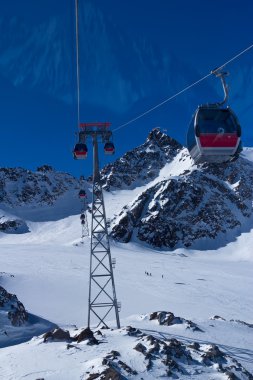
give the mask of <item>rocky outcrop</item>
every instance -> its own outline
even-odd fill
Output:
[[[48,341],[48,340],[59,341],[71,341],[71,339],[70,334],[68,330],[64,330],[60,328],[55,328],[54,330],[47,332],[43,335],[44,343]]]
[[[27,225],[23,220],[17,219],[11,219],[3,220],[5,219],[4,216],[2,217],[0,217],[0,232],[8,233],[24,233],[29,232],[29,229]]]
[[[217,345],[213,344],[193,342],[189,343],[182,342],[180,339],[170,338],[164,338],[162,333],[159,338],[153,335],[149,335],[142,333],[138,338],[132,337],[133,341],[127,340],[127,355],[124,355],[125,361],[121,360],[121,352],[113,351],[104,357],[101,361],[102,368],[100,371],[95,369],[87,373],[86,379],[90,380],[94,379],[101,380],[110,379],[121,380],[131,378],[135,378],[138,374],[137,368],[141,370],[141,378],[159,378],[155,376],[177,379],[185,377],[190,378],[201,377],[202,373],[203,379],[207,373],[210,378],[214,378],[224,375],[224,379],[252,380],[252,375],[236,360],[220,349]],[[128,329],[123,328],[122,332]],[[116,352],[116,355],[111,353]],[[128,356],[131,359],[127,360]]]
[[[172,312],[162,311],[157,311],[159,312],[154,312],[149,315],[149,319],[152,320],[157,320],[159,324],[159,325],[163,325],[170,326],[181,324],[185,326],[185,328],[190,329],[193,331],[203,332],[203,330],[195,323],[189,320],[183,319],[185,318],[175,316]]]
[[[76,340],[78,344],[79,343],[87,340],[89,345],[94,345],[98,344],[98,340],[94,337],[94,335],[92,331],[88,326],[87,328],[83,329],[80,333],[74,336],[73,339],[75,342]]]
[[[5,318],[6,315],[8,319],[12,326],[22,326],[28,319],[28,314],[25,309],[24,305],[19,301],[16,295],[8,293],[4,288],[0,286],[0,316],[2,313],[2,318],[0,318],[1,321],[4,325],[5,321],[4,322]]]
[[[172,138],[166,135],[157,128],[150,132],[145,143],[134,149],[124,154],[121,158],[110,164],[105,166],[101,171],[101,179],[104,189],[108,191],[115,189],[126,189],[124,188],[132,189],[138,186],[148,183],[156,177],[158,176],[159,172],[168,162],[172,161],[182,148],[182,145]]]

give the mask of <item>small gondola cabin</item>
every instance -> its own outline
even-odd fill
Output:
[[[87,150],[87,145],[83,143],[77,143],[74,148],[73,153],[74,159],[85,159],[87,158],[88,148]]]
[[[104,153],[107,155],[113,155],[115,152],[115,148],[113,143],[111,142],[106,142],[104,146]]]
[[[82,199],[87,197],[85,190],[80,190],[79,193],[79,198]]]

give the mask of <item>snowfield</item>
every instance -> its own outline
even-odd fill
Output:
[[[235,241],[217,250],[198,251],[194,250],[180,249],[170,252],[153,250],[135,243],[121,244],[112,242],[111,249],[117,263],[115,273],[117,297],[122,303],[121,326],[133,326],[157,337],[162,333],[170,337],[175,336],[188,342],[196,341],[217,344],[221,349],[239,361],[248,371],[253,372],[253,353],[252,349],[253,329],[239,322],[229,322],[238,320],[253,323],[253,299],[252,295],[253,283],[253,256],[252,251],[253,231],[243,234]],[[15,293],[30,313],[72,331],[75,324],[78,328],[86,327],[87,322],[89,259],[89,238],[85,238],[84,245],[80,243],[81,228],[78,215],[53,222],[27,222],[31,231],[27,234],[15,235],[1,234],[1,249],[0,253],[1,271],[0,284],[11,293]],[[28,335],[24,327],[16,327],[24,331],[23,344],[7,347],[7,341],[2,339],[2,348],[0,352],[0,366],[2,378],[6,380],[15,379],[86,379],[93,366],[99,371],[104,355],[113,350],[117,350],[138,373],[144,371],[142,376],[132,375],[126,378],[148,379],[156,378],[165,373],[154,366],[154,371],[145,372],[140,359],[128,357],[128,341],[124,336],[123,330],[106,333],[104,340],[108,343],[93,347],[80,343],[81,350],[74,348],[67,350],[66,343],[43,343],[42,338],[36,337],[41,331],[34,331],[35,338],[26,342]],[[148,313],[159,310],[172,311],[175,315],[191,320],[201,326],[202,332],[194,332],[187,329],[182,325],[168,327],[160,326],[144,317]],[[113,202],[120,199],[119,194],[106,194],[106,203],[112,205],[109,209],[111,214]],[[226,379],[214,371],[211,378],[210,368],[200,379]],[[121,197],[121,206],[129,195],[125,189]],[[110,314],[110,326],[115,327],[114,315]],[[209,319],[214,315],[220,316],[227,321]],[[9,335],[9,344],[15,343],[16,336]],[[152,276],[147,276],[144,272],[149,272]],[[192,376],[181,375],[186,379]],[[136,339],[131,345],[137,344]]]
[[[253,369],[253,250],[253,220],[249,218],[247,232],[243,232],[232,242],[229,236],[218,249],[211,249],[210,240],[202,240],[199,249],[178,248],[172,251],[156,250],[136,241],[126,244],[111,241],[111,251],[116,260],[115,278],[117,298],[122,304],[121,317],[121,329],[117,331],[113,312],[108,317],[108,323],[112,330],[101,330],[98,334],[92,319],[93,331],[99,344],[90,345],[88,340],[79,343],[57,340],[44,342],[42,334],[57,326],[68,330],[72,338],[87,325],[90,240],[87,236],[82,243],[80,238],[81,232],[80,220],[77,211],[81,205],[78,200],[73,203],[73,191],[63,199],[70,209],[62,211],[58,204],[53,213],[47,209],[32,212],[24,206],[18,210],[18,217],[23,218],[30,232],[20,234],[0,232],[0,285],[10,293],[15,293],[30,315],[27,323],[19,327],[0,325],[0,379],[7,380],[43,380],[111,379],[109,372],[116,370],[122,374],[114,379],[157,379],[161,377],[185,379],[252,379]],[[159,180],[167,179],[172,170],[176,175],[189,166],[189,162],[177,161],[177,157],[174,162],[165,166],[154,181],[131,190],[117,190],[105,193],[107,217],[111,219],[136,196]],[[157,319],[150,320],[150,313],[158,311],[172,312],[174,316],[183,318],[182,322],[169,325],[160,325]],[[249,147],[245,152],[246,159],[252,160],[252,151]],[[6,319],[6,311],[0,309],[0,321]],[[186,319],[199,326],[197,331],[190,327]],[[9,217],[16,214],[7,210],[1,213]],[[45,221],[48,211],[51,218]],[[63,213],[70,216],[62,217]]]

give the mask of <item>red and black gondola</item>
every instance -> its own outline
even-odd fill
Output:
[[[230,107],[222,108],[217,106],[207,105],[199,106],[192,118],[187,135],[187,146],[191,156],[196,163],[206,162],[215,163],[225,162],[237,158],[241,150],[241,128],[238,119]]]
[[[86,144],[84,143],[77,143],[74,148],[73,151],[74,160],[75,159],[86,159],[87,157],[88,149]]]
[[[87,194],[86,194],[85,190],[82,190],[82,188],[79,192],[79,198],[82,199],[87,198]]]
[[[111,142],[106,142],[104,146],[104,153],[107,155],[113,155],[115,152],[115,147],[113,143]]]

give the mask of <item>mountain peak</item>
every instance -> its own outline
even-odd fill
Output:
[[[176,149],[182,149],[182,145],[174,139],[171,137],[162,132],[159,127],[155,127],[157,128],[152,129],[149,133],[146,141],[150,143],[154,143],[156,145],[161,148],[164,147],[168,147],[168,146],[172,147]]]
[[[183,147],[180,143],[165,134],[161,132],[159,128],[154,128],[149,134],[145,142],[141,145],[125,154],[114,162],[105,166],[101,171],[101,180],[105,190],[121,189],[126,188],[131,189],[148,183],[157,177],[160,171],[167,163],[172,161]]]

